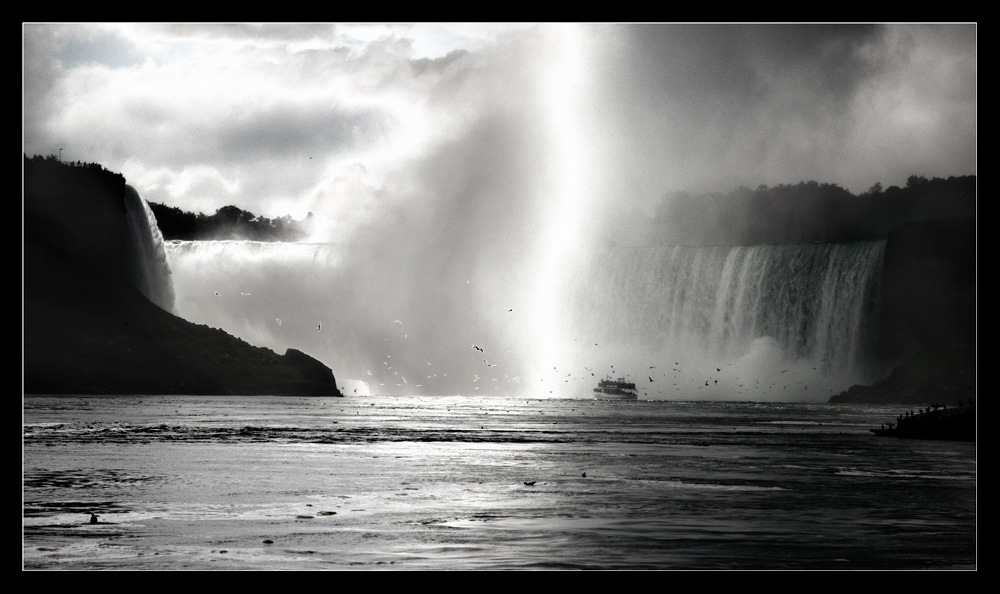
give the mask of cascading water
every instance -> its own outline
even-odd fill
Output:
[[[587,348],[574,348],[574,360],[608,359],[618,373],[627,372],[646,383],[646,396],[690,396],[692,387],[702,391],[699,396],[754,399],[793,389],[795,399],[815,399],[843,388],[843,383],[863,379],[875,345],[878,295],[885,241],[841,244],[766,245],[734,247],[615,248],[599,253],[578,283],[566,323]]]
[[[155,217],[148,205],[131,186],[126,185],[124,196],[126,211],[126,227],[130,246],[129,257],[133,282],[143,295],[164,310],[174,313],[174,293],[171,270],[168,263],[162,235],[156,223]]]

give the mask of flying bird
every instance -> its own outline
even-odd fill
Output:
[[[471,344],[471,348],[478,350],[481,352],[484,352],[484,349],[473,344],[472,346]]]
[[[216,290],[215,292],[215,296],[221,296]]]
[[[398,324],[402,325],[402,322],[401,321],[397,319],[398,320],[394,320],[394,323],[398,323]]]
[[[276,318],[276,320],[280,327],[281,323],[281,320],[278,318]]]
[[[321,331],[321,323],[318,323],[317,330],[317,331]]]

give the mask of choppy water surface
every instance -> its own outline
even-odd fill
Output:
[[[404,397],[326,398],[135,396],[131,397],[25,397],[23,413],[23,565],[30,569],[519,569],[526,568],[651,569],[975,568],[976,562],[976,444],[898,440],[876,437],[868,430],[901,414],[901,407],[883,406],[638,401],[634,402],[457,397]],[[99,524],[88,524],[91,511],[99,515]]]

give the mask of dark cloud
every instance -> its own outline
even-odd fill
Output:
[[[649,109],[661,116],[671,117],[672,126],[682,131],[683,142],[699,145],[699,136],[718,135],[727,138],[741,132],[745,127],[797,119],[819,126],[824,124],[828,115],[845,113],[860,84],[878,73],[882,57],[879,53],[861,51],[882,38],[882,28],[869,26],[807,26],[680,25],[676,26],[638,26],[624,29],[630,47],[621,59],[629,65],[625,68],[611,68],[609,91],[627,106],[630,97],[647,104]],[[708,156],[720,156],[713,150]]]
[[[699,96],[712,95],[766,97],[759,91],[768,85],[768,79],[783,75],[794,79],[805,72],[810,82],[832,91],[849,93],[858,80],[874,73],[868,64],[876,57],[860,50],[882,39],[884,28],[870,25],[642,25],[622,28],[628,48],[625,58],[630,65],[620,71],[624,77],[638,79],[632,84],[641,84],[657,91]]]

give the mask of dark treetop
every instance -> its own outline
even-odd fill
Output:
[[[168,240],[242,240],[265,241],[296,241],[304,239],[308,233],[313,214],[310,212],[304,220],[296,221],[289,216],[272,219],[261,217],[232,205],[219,208],[214,215],[187,212],[177,208],[155,203],[149,203],[164,238]]]

